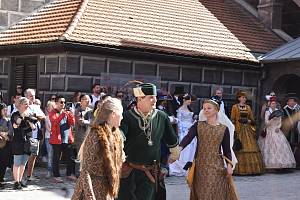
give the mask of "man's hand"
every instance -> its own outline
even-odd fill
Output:
[[[31,122],[28,121],[29,124],[32,130],[35,130],[37,128],[36,125]]]
[[[228,177],[232,176],[233,172],[233,170],[231,164],[227,164],[227,177]]]
[[[181,146],[177,146],[173,148],[170,148],[170,152],[171,152],[169,159],[170,164],[171,163],[174,162],[179,159],[181,150],[182,150],[182,147]]]
[[[16,123],[16,125],[20,125],[22,121],[22,118],[17,118]]]

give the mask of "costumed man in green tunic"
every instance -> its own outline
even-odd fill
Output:
[[[171,124],[167,114],[155,108],[157,100],[156,97],[157,94],[155,85],[150,83],[142,83],[132,90],[137,101],[137,106],[123,114],[123,119],[120,127],[124,134],[125,138],[124,150],[126,155],[126,161],[123,165],[118,200],[154,200],[155,192],[158,186],[159,166],[157,166],[161,156],[161,141],[164,141],[169,148],[176,147],[178,143],[178,139]]]

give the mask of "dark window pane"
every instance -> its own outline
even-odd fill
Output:
[[[40,74],[44,74],[45,72],[45,58],[40,58]]]
[[[66,69],[66,73],[69,74],[79,74],[80,68],[80,57],[68,56],[67,55]]]
[[[2,77],[4,78],[0,78],[0,85],[1,89],[3,89],[7,90],[8,88],[8,77]]]
[[[209,83],[221,83],[222,79],[222,76],[221,71],[217,70],[211,70],[205,69],[204,74],[204,82]]]
[[[245,72],[244,75],[244,85],[249,86],[257,86],[260,75],[257,73]]]
[[[100,75],[101,73],[106,71],[106,64],[105,60],[93,59],[87,58],[83,58],[83,72],[81,72],[85,75]]]
[[[225,71],[224,71],[224,84],[233,85],[241,85],[242,81],[242,72]]]
[[[52,90],[59,90],[61,91],[65,89],[65,77],[52,77]]]
[[[183,92],[186,93],[190,93],[190,85],[176,84],[172,84],[170,87],[170,93],[173,94],[175,90],[176,87],[183,87]]]
[[[132,70],[131,71],[131,66],[132,66],[130,62],[118,61],[110,61],[109,68],[109,72],[112,73],[129,74],[131,74]]]
[[[85,77],[87,78],[83,77],[77,78],[69,77],[68,80],[68,91],[76,91],[78,90],[84,92],[90,92],[92,85],[92,77]]]
[[[200,82],[201,80],[202,69],[198,68],[200,69],[186,68],[182,68],[182,79],[183,81],[194,82]]]
[[[50,89],[50,77],[40,77],[39,80],[39,88],[40,90],[44,90],[49,91]]]
[[[54,58],[46,58],[46,73],[58,73],[58,68],[59,64],[58,57]]]
[[[207,98],[211,96],[211,87],[209,86],[200,86],[194,85],[192,88],[192,93],[197,96],[200,97],[202,97]]]
[[[156,64],[140,63],[136,63],[135,66],[135,74],[144,75],[150,75],[155,76],[156,74]]]
[[[179,79],[179,67],[172,67],[164,66],[160,66],[159,69],[159,75],[161,76],[162,80],[169,80],[178,81]]]
[[[11,67],[11,63],[10,60],[4,60],[4,74],[8,74],[9,68]]]

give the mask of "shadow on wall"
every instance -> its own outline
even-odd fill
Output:
[[[300,95],[300,86],[299,88],[300,82],[300,77],[294,74],[288,74],[280,77],[274,82],[272,90],[275,92],[279,102],[282,104],[285,104],[286,97],[288,93],[296,93],[296,95],[299,99]]]

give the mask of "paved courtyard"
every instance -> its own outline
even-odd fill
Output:
[[[299,170],[292,173],[279,174],[270,173],[260,176],[234,177],[241,200],[300,200],[300,172]],[[20,191],[16,191],[12,190],[12,183],[8,176],[8,183],[5,190],[0,190],[0,200],[41,200],[39,199],[48,200],[63,200],[70,199],[73,192],[74,183],[66,180],[61,184],[53,184],[50,180],[45,178],[46,173],[42,168],[38,168],[36,173],[41,179],[33,181],[29,187]],[[167,184],[168,200],[189,200],[189,190],[183,177],[169,177],[167,180]]]
[[[259,176],[244,176],[234,177],[234,178],[241,200],[300,200],[300,171],[298,170],[292,173],[278,174],[270,173]],[[189,199],[189,191],[188,187],[185,183],[185,179],[181,177],[170,177],[168,180],[167,188],[169,192],[167,200],[185,200]]]

